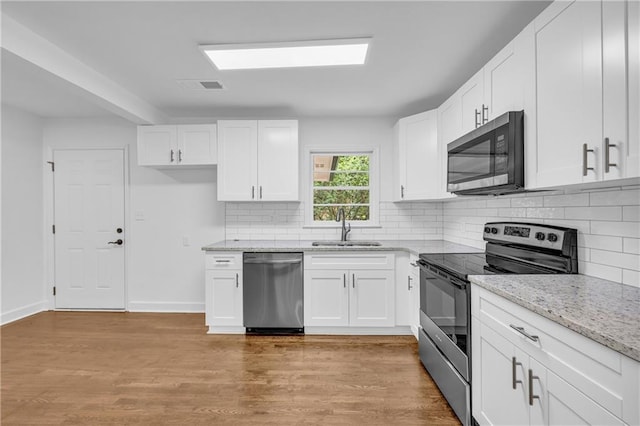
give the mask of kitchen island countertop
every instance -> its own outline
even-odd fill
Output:
[[[417,255],[421,253],[484,253],[483,249],[473,247],[441,240],[377,240],[382,244],[378,246],[313,246],[311,240],[225,240],[202,247],[203,251],[209,252],[222,251],[243,251],[260,252],[291,251],[314,252],[341,251],[405,251]]]
[[[640,288],[583,275],[478,275],[469,277],[471,282],[572,330],[627,356],[640,362]]]

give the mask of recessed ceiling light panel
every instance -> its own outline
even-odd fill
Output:
[[[325,40],[298,42],[245,44],[207,45],[200,46],[200,50],[204,53],[219,70],[259,69],[272,68],[307,67],[347,65],[360,65],[365,64],[370,38]]]

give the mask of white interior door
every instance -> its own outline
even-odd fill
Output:
[[[56,308],[67,309],[125,309],[124,274],[124,177],[124,154],[122,150],[55,150],[54,155],[55,170],[54,175],[55,268]]]

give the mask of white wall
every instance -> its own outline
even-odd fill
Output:
[[[42,147],[42,122],[38,117],[23,111],[3,105],[2,110],[2,241],[2,254],[1,323],[6,323],[43,310],[46,306],[44,287],[45,273],[44,261],[43,206],[43,173],[47,165],[43,162]]]
[[[130,194],[128,222],[125,231],[125,243],[128,249],[127,266],[127,291],[128,309],[132,311],[159,311],[204,312],[204,253],[199,249],[205,245],[224,238],[224,203],[217,202],[216,191],[216,168],[184,170],[164,170],[137,166],[135,125],[117,118],[105,119],[72,119],[46,120],[44,130],[44,152],[57,148],[107,147],[129,147]]]
[[[578,229],[579,261],[579,273],[640,287],[640,186],[627,186],[616,188],[582,191],[577,188],[562,191],[533,193],[496,197],[468,198],[444,203],[444,239],[463,244],[484,248],[482,237],[484,223],[490,221],[505,221],[536,222]]]

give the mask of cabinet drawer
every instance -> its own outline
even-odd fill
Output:
[[[304,268],[309,270],[314,269],[343,269],[356,270],[360,269],[371,270],[387,270],[395,268],[395,257],[394,253],[378,252],[337,252],[333,253],[313,254],[305,254],[304,261]]]
[[[637,384],[634,392],[633,377],[637,378],[640,371],[639,363],[588,338],[486,290],[474,285],[472,289],[472,315],[507,339],[540,362],[547,368],[618,417],[625,419],[637,418],[637,409],[630,406],[631,401],[637,400]],[[522,331],[538,338],[534,341],[510,326],[522,327]],[[634,399],[628,400],[629,392],[635,393]]]
[[[206,269],[242,269],[242,252],[218,252],[214,254],[207,254],[205,257],[205,265]]]

